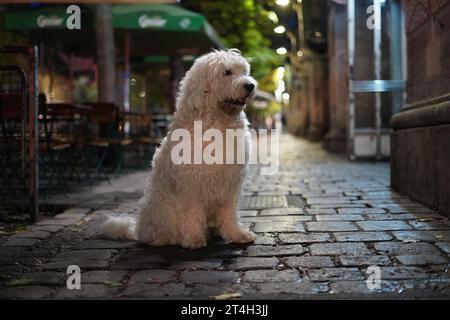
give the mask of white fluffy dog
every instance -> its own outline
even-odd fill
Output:
[[[154,155],[150,177],[144,197],[140,202],[142,207],[138,217],[112,217],[103,225],[103,233],[109,238],[135,240],[155,246],[178,245],[192,249],[206,246],[210,227],[225,240],[234,243],[249,243],[255,240],[254,234],[242,228],[238,222],[237,212],[238,200],[246,169],[246,164],[174,164],[171,157],[172,151],[177,142],[170,140],[175,129],[187,129],[194,137],[194,121],[201,121],[203,130],[213,128],[218,130],[225,136],[226,129],[242,129],[245,133],[247,160],[250,141],[248,129],[248,122],[243,110],[254,95],[257,82],[249,76],[250,68],[249,64],[235,48],[225,51],[215,51],[202,56],[197,59],[180,84],[180,90],[177,100],[177,109],[168,135],[163,141],[161,146]],[[200,145],[205,148],[207,142]]]

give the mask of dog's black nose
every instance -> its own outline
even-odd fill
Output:
[[[251,92],[255,89],[255,85],[251,83],[248,83],[244,85],[244,87],[246,90],[246,91],[250,93]]]

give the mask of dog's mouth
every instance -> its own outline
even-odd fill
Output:
[[[229,99],[225,100],[225,102],[226,104],[234,106],[243,108],[249,101],[252,96],[252,93],[250,93],[248,94],[242,98],[238,99]]]
[[[241,100],[232,99],[229,99],[225,100],[226,103],[232,105],[239,106],[243,107],[247,102],[247,99]]]

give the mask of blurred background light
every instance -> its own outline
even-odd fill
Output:
[[[285,47],[281,47],[276,50],[277,54],[282,55],[288,54],[287,53],[287,49]]]
[[[275,33],[280,34],[285,33],[286,31],[285,27],[283,26],[277,26],[274,30]]]

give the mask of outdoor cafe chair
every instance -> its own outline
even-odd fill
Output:
[[[123,126],[119,116],[119,109],[114,103],[83,103],[92,108],[88,113],[88,143],[90,147],[98,151],[95,166],[95,172],[97,176],[102,175],[109,181],[107,166],[111,168],[110,172],[119,173],[125,168],[124,152],[123,147],[132,143],[130,139],[125,139],[121,133]]]
[[[151,114],[147,114],[128,112],[121,113],[121,117],[127,129],[124,132],[125,136],[132,141],[132,145],[138,149],[140,155],[143,150],[143,157],[134,157],[137,158],[142,158],[139,160],[143,160],[145,168],[149,164],[152,157],[157,146],[161,143],[162,139],[158,137],[153,134],[153,119]]]

